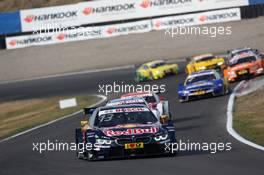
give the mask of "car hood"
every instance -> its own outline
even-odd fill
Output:
[[[216,59],[212,59],[207,61],[198,62],[198,64],[196,61],[195,66],[198,68],[203,66],[207,66],[206,67],[214,65],[220,62],[224,62],[224,59],[222,58],[214,58]]]
[[[96,135],[101,136],[113,138],[123,138],[133,136],[140,136],[153,135],[164,131],[161,124],[157,123],[158,124],[133,124],[121,125],[113,127],[104,128],[100,128],[96,130]]]
[[[213,81],[200,81],[198,82],[192,83],[186,86],[186,90],[193,90],[203,88],[209,88],[213,86],[214,86],[214,85]]]
[[[244,63],[236,65],[230,68],[230,71],[236,71],[246,69],[251,67],[257,64],[255,63],[257,62],[253,62],[251,63]]]

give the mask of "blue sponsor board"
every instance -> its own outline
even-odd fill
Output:
[[[249,0],[249,5],[263,4],[264,4],[264,0]]]
[[[0,35],[4,34],[8,34],[17,33],[21,32],[21,28],[20,15],[19,11],[15,12],[1,13],[0,14]]]

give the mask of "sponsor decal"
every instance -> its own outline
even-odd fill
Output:
[[[68,11],[66,12],[52,13],[48,14],[32,15],[27,15],[24,19],[25,22],[28,23],[34,22],[37,21],[47,21],[60,19],[71,18],[75,18],[79,17],[77,15],[77,11]]]
[[[131,33],[146,32],[151,30],[151,25],[150,21],[139,21],[141,22],[123,23],[125,24],[116,25],[112,25],[103,27],[103,32],[105,37],[114,36],[125,34]]]
[[[137,94],[125,95],[120,98],[124,98],[137,97],[149,97],[154,96],[150,93],[139,93]]]
[[[56,38],[59,40],[64,40],[65,38],[65,34],[59,34]]]
[[[146,102],[143,100],[122,100],[124,101],[120,101],[107,104],[107,105],[112,106],[116,105],[129,104],[142,103]]]
[[[99,116],[105,114],[116,113],[120,113],[129,112],[127,113],[132,112],[146,112],[150,110],[147,108],[142,108],[138,107],[140,108],[119,108],[115,109],[105,110],[99,112]]]
[[[86,8],[82,11],[84,15],[88,15],[92,13],[93,9],[92,7],[88,7]]]
[[[9,43],[10,46],[16,46],[17,45],[17,41],[15,40],[11,40]]]
[[[116,30],[116,28],[115,27],[111,27],[106,30],[106,31],[109,35],[113,34]]]
[[[156,127],[152,127],[150,128],[142,128],[128,129],[123,131],[119,131],[109,130],[103,131],[105,135],[110,137],[114,136],[118,136],[125,135],[125,136],[130,135],[134,135],[149,134],[153,134],[158,132],[159,130],[160,129]]]
[[[190,5],[192,4],[192,0],[144,0],[140,3],[140,7],[145,8],[143,9],[154,7],[167,7],[165,6],[169,7],[179,5],[183,5],[187,4]]]
[[[156,28],[160,28],[161,24],[161,21],[159,20],[157,20],[154,25],[155,25]]]
[[[52,36],[44,36],[42,37],[37,37],[25,39],[19,40],[11,40],[9,43],[9,45],[15,47],[13,46],[26,45],[24,46],[29,45],[34,45],[35,43],[39,43],[52,41]]]
[[[112,5],[97,7],[88,7],[84,8],[84,10],[82,11],[84,15],[97,14],[107,13],[118,12],[124,12],[132,10],[136,9],[135,8],[135,3],[126,3],[124,4],[120,4]]]
[[[195,22],[195,19],[192,17],[188,18],[184,18],[172,19],[165,20],[167,19],[161,21],[161,20],[156,21],[155,23],[155,27],[160,28],[162,26],[177,26],[191,24]]]
[[[85,30],[85,29],[82,31],[76,31],[72,30],[72,31],[70,30],[66,33],[60,33],[54,38],[56,38],[61,41],[68,39],[73,40],[79,40],[83,39],[80,37],[100,37],[101,33],[101,30]]]
[[[201,15],[199,18],[199,20],[200,22],[213,21],[223,20],[229,18],[234,18],[239,17],[239,16],[238,12],[232,11],[234,12],[226,12],[217,14],[207,15]]]

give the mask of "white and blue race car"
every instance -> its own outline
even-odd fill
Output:
[[[204,70],[206,71],[202,71],[193,73],[187,77],[184,83],[179,85],[178,92],[179,101],[181,102],[185,102],[191,100],[204,97],[208,97],[212,96],[223,95],[229,93],[229,85],[228,81],[215,70]]]
[[[125,98],[115,99],[107,102],[106,106],[117,106],[122,105],[135,104],[139,104],[143,105],[148,106],[148,104],[144,98],[142,97],[129,97]],[[160,118],[161,112],[156,108],[152,108],[151,110],[158,119]]]

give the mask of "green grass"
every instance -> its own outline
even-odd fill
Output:
[[[261,89],[257,91],[252,93],[245,96],[239,97],[236,101],[234,115],[234,129],[243,137],[247,139],[260,145],[264,146],[264,89]]]
[[[9,136],[41,124],[46,123],[53,120],[75,112],[80,110],[85,107],[89,106],[94,103],[101,99],[95,96],[81,95],[83,96],[71,97],[67,96],[59,97],[55,97],[43,99],[35,99],[15,101],[3,102],[0,103],[0,139],[2,139]],[[70,98],[77,98],[77,105],[78,106],[64,109],[59,109],[59,100],[67,99]]]

